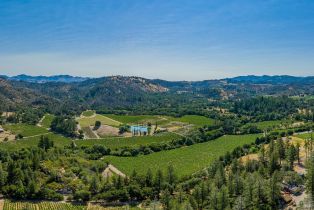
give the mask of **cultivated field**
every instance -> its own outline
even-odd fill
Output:
[[[104,207],[97,205],[89,205],[86,210],[140,210],[140,208],[136,207],[129,206],[125,206],[111,207]]]
[[[170,121],[174,121],[186,123],[191,124],[202,127],[202,126],[207,125],[212,125],[216,122],[214,120],[203,116],[193,115],[186,115],[178,118],[172,117],[164,117],[166,118]]]
[[[150,122],[153,124],[157,121],[162,121],[163,119],[158,116],[150,115],[121,115],[107,114],[103,116],[105,116],[120,122],[126,124],[134,124],[139,123]]]
[[[214,122],[214,120],[203,116],[193,115],[184,115],[186,116],[175,118],[177,117],[165,116],[145,115],[139,115],[135,116],[129,115],[119,115],[107,114],[106,116],[117,121],[121,122],[125,124],[131,124],[140,123],[151,122],[153,125],[157,120],[157,123],[163,125],[172,122],[179,122],[197,125],[197,126],[212,125]]]
[[[168,166],[172,165],[177,173],[181,177],[186,176],[203,169],[209,166],[212,161],[216,160],[219,156],[224,155],[227,151],[231,151],[237,147],[245,144],[249,144],[255,141],[256,137],[261,135],[256,135],[224,136],[218,139],[204,143],[197,144],[187,147],[180,148],[178,149],[153,153],[149,155],[134,157],[117,157],[113,156],[105,157],[104,161],[109,162],[115,166],[120,170],[125,173],[130,175],[134,169],[141,174],[145,174],[149,168],[155,173],[159,168],[165,171]]]
[[[6,200],[4,203],[4,205],[3,210],[84,210],[88,208],[86,206],[78,205],[73,205],[68,203],[52,202],[34,202],[36,203],[28,202],[13,202]]]
[[[96,139],[97,137],[90,127],[84,127],[80,128],[82,129],[86,137],[86,138],[90,139],[94,139],[92,138]]]
[[[23,148],[36,147],[37,147],[38,144],[40,139],[40,135],[38,136],[32,137],[26,138],[28,139],[23,139],[15,141],[5,142],[1,143],[1,148],[7,150],[18,150]],[[54,145],[58,147],[62,147],[70,145],[70,144],[72,140],[68,138],[64,137],[60,135],[49,133],[51,134],[48,134],[44,135],[50,138],[50,139],[54,141]],[[45,130],[46,132],[48,131],[46,130]]]
[[[38,135],[47,133],[48,131],[44,128],[36,126],[24,124],[13,124],[11,125],[3,125],[3,128],[10,131],[15,134],[20,134],[24,136],[24,137],[28,137]]]
[[[5,200],[3,208],[3,210],[137,210],[140,208],[128,206],[112,207],[104,207],[97,205],[87,205],[89,206],[68,203],[54,202],[34,202],[20,201],[22,202]]]
[[[140,147],[138,146],[162,142],[168,142],[181,137],[177,135],[172,133],[164,133],[159,135],[153,136],[139,136],[127,138],[123,137],[119,138],[120,137],[111,137],[98,139],[80,140],[75,140],[75,143],[79,146],[91,146],[95,144],[100,144],[105,146],[111,149],[115,149],[123,147]],[[37,147],[40,139],[40,135],[38,136],[32,137],[25,139],[14,141],[5,142],[1,143],[1,148],[8,150],[17,150],[22,148]],[[54,146],[60,147],[69,146],[72,140],[61,135],[51,133],[45,135],[50,139],[54,141]]]
[[[123,123],[121,123],[108,117],[102,115],[96,114],[95,116],[91,117],[86,117],[80,118],[77,120],[79,123],[81,127],[95,126],[94,125],[97,120],[98,121],[99,121],[103,124],[113,126],[118,126]]]
[[[181,138],[180,136],[172,133],[165,133],[160,135],[152,136],[138,136],[127,138],[122,137],[120,138],[115,137],[115,138],[94,139],[86,140],[77,140],[76,143],[79,146],[91,146],[95,144],[100,144],[105,146],[111,149],[115,149],[123,147],[138,147],[142,145],[147,145],[155,143],[166,142],[172,141],[172,140],[176,139]]]
[[[249,123],[245,125],[254,125],[258,128],[262,130],[267,129],[272,129],[278,127],[282,124],[282,121],[278,121],[280,120],[276,121],[265,121],[253,123]]]

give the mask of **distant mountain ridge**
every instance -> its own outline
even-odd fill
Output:
[[[199,81],[170,81],[159,79],[150,79],[140,78],[145,80],[150,81],[155,84],[163,86],[167,88],[175,87],[178,88],[195,86],[199,87],[211,85],[214,85],[220,82],[225,81],[232,83],[244,83],[267,84],[283,84],[304,83],[308,84],[314,82],[314,76],[308,76],[304,77],[285,75],[276,75],[272,76],[266,75],[259,76],[253,75],[248,75],[246,76],[240,76],[228,78],[220,79],[211,79]],[[0,78],[16,81],[20,81],[36,83],[58,82],[67,83],[81,82],[92,79],[96,79],[117,77],[124,78],[122,77],[129,78],[139,78],[141,77],[115,76],[101,77],[97,78],[81,77],[66,75],[41,76],[32,76],[24,74],[20,74],[22,75],[12,76],[0,75]]]
[[[313,83],[314,81],[314,76],[301,77],[286,75],[277,75],[271,76],[267,75],[259,76],[251,75],[247,75],[249,76],[241,76],[225,79],[229,82],[238,82],[247,83],[266,84],[284,84],[303,83],[307,83],[305,84]]]
[[[83,77],[78,77],[67,75],[62,75],[44,76],[32,76],[23,74],[21,75],[13,76],[11,77],[3,75],[2,78],[7,78],[5,79],[16,81],[20,81],[36,83],[59,82],[65,83],[82,82],[91,78]]]

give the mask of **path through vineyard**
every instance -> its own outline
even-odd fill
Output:
[[[4,204],[4,199],[0,199],[0,210],[3,210]]]

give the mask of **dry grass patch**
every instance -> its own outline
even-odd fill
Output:
[[[119,136],[119,129],[116,127],[111,126],[107,125],[101,125],[99,129],[97,130],[97,134],[101,137]]]

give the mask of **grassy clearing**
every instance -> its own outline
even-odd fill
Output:
[[[51,123],[53,120],[55,116],[50,114],[45,114],[45,116],[42,122],[41,123],[42,127],[46,128],[50,128],[51,124]]]
[[[121,115],[107,114],[103,116],[105,116],[120,122],[126,124],[138,123],[145,122],[149,122],[153,123],[161,120],[159,116],[149,115],[136,115],[138,116],[132,115]]]
[[[166,134],[155,136],[150,136],[134,137],[124,138],[126,137],[116,138],[118,137],[112,138],[97,139],[83,140],[77,140],[76,143],[79,146],[91,146],[95,144],[100,144],[105,146],[111,149],[115,149],[123,147],[138,147],[155,143],[166,142],[172,141],[172,140],[180,138],[180,136],[176,134],[170,133],[164,133]]]
[[[202,126],[207,125],[212,125],[216,122],[213,119],[202,116],[194,115],[186,115],[179,118],[171,117],[165,117],[170,121],[176,121],[190,124],[194,124],[194,125],[202,127]]]
[[[87,207],[82,205],[73,205],[69,203],[51,202],[15,202],[7,200],[5,200],[3,210],[18,210],[22,209],[29,210],[39,210],[37,209],[44,210],[59,210],[63,209],[72,210],[83,210],[87,209]]]
[[[227,151],[231,151],[237,147],[242,145],[251,143],[255,141],[256,137],[261,136],[258,134],[254,135],[225,136],[224,136],[215,140],[204,143],[194,145],[173,150],[159,152],[148,155],[135,157],[119,157],[111,156],[105,157],[104,161],[112,163],[116,167],[123,172],[130,175],[134,169],[141,174],[145,174],[149,168],[154,172],[160,169],[165,171],[168,166],[172,165],[177,173],[181,177],[186,176],[203,169],[207,167],[215,160],[220,156],[225,154]]]
[[[15,134],[15,135],[20,134],[26,137],[43,134],[47,133],[48,131],[44,128],[36,126],[24,124],[13,124],[9,125],[3,125],[4,129],[8,130]]]
[[[101,115],[98,114],[94,116],[96,117],[90,117],[82,118],[78,119],[78,121],[81,127],[85,127],[94,126],[94,125],[96,121],[100,121],[103,124],[113,126],[119,126],[121,123],[108,117]]]
[[[95,111],[93,110],[87,110],[83,112],[82,111],[82,116],[86,117],[90,117],[94,115],[95,113]]]

